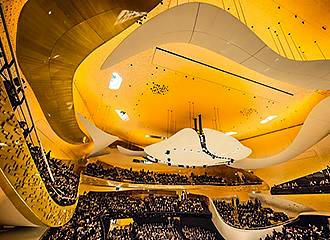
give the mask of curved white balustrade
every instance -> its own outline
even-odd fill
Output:
[[[231,226],[226,223],[225,222],[221,217],[216,209],[216,208],[212,200],[212,199],[209,198],[209,209],[212,214],[212,221],[222,236],[227,240],[232,240],[236,239],[243,240],[257,240],[260,238],[264,238],[268,233],[269,235],[274,231],[272,230],[281,231],[283,227],[283,225],[261,229],[255,230],[249,230],[239,229]]]
[[[209,198],[209,209],[212,214],[212,221],[217,229],[226,240],[238,239],[241,240],[257,240],[260,238],[264,239],[267,234],[271,235],[273,231],[281,231],[284,225],[292,222],[296,220],[301,216],[311,215],[320,216],[329,216],[329,213],[308,211],[306,210],[310,208],[299,208],[305,211],[300,213],[294,218],[282,224],[275,226],[257,229],[241,229],[233,227],[228,224],[222,219],[215,206],[211,198]],[[289,201],[295,205],[296,203]],[[283,201],[282,198],[278,200]],[[301,204],[296,204],[299,205]]]
[[[285,58],[275,52],[270,48],[252,31],[237,19],[229,13],[222,9],[212,5],[204,3],[186,3],[170,9],[158,15],[147,22],[133,32],[111,53],[100,69],[106,69],[123,60],[148,49],[153,48],[162,44],[178,42],[183,43],[190,43],[210,50],[220,54],[244,66],[262,74],[277,80],[306,88],[317,89],[330,89],[330,60],[296,61]]]

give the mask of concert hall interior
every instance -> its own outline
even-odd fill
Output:
[[[0,240],[273,240],[330,240],[330,0],[305,0],[295,1],[273,0],[6,0],[0,0],[0,218]]]

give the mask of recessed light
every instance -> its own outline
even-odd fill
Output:
[[[120,88],[122,82],[122,78],[117,72],[113,72],[109,83],[109,89],[116,90]]]
[[[49,11],[48,14],[51,15],[52,13],[52,11]]]
[[[129,118],[126,112],[121,110],[117,110],[119,109],[115,110],[115,111],[122,120],[127,121],[129,120]]]
[[[237,132],[226,132],[225,135],[233,135],[237,134]]]

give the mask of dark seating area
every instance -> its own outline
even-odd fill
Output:
[[[198,239],[213,240],[220,239],[217,237],[217,233],[201,227],[198,227],[184,226],[182,229],[183,234],[185,238],[185,239],[192,240]]]
[[[317,240],[330,240],[330,229],[328,223],[327,217],[319,216],[311,216],[305,215],[307,216],[300,216],[298,220],[292,223],[288,224],[283,227],[281,231],[273,231],[272,234],[268,234],[265,238],[258,240]]]
[[[158,173],[151,171],[143,169],[139,171],[135,171],[131,169],[126,169],[115,167],[106,167],[101,164],[93,163],[89,163],[86,167],[83,173],[84,175],[116,181],[124,181],[132,183],[143,184],[150,184],[173,185],[212,185],[225,186],[248,185],[261,184],[262,182],[255,179],[249,179],[243,175],[242,179],[236,176],[235,175],[236,181],[226,179],[220,176],[213,176],[206,173],[202,175],[196,175],[192,173],[189,175],[180,174],[176,173]]]
[[[283,212],[276,212],[272,209],[263,207],[260,201],[256,199],[255,201],[250,200],[246,202],[240,202],[238,198],[234,199],[230,203],[222,200],[215,200],[214,203],[218,212],[225,222],[230,225],[237,228],[244,229],[255,229],[268,227],[279,224],[285,222],[289,219],[287,215]]]
[[[215,240],[220,239],[217,233],[208,229],[198,226],[188,226],[186,225],[182,226],[179,222],[168,223],[160,222],[162,223],[156,222],[158,223],[131,224],[127,226],[115,228],[109,231],[107,236],[107,240],[156,240],[162,239],[177,240]]]
[[[48,162],[50,171],[53,177],[53,181],[48,170],[41,148],[37,146],[33,146],[30,144],[28,144],[29,149],[32,157],[37,168],[40,174],[50,195],[56,203],[62,206],[71,205],[75,203],[77,198],[79,182],[79,174],[74,172],[74,164],[67,164],[60,160],[50,157],[50,152],[44,154]]]
[[[182,232],[179,234],[182,238],[172,238],[175,234],[174,227],[167,231],[168,225],[153,225],[154,222],[167,222],[169,218],[194,217],[210,219],[211,215],[209,211],[206,198],[201,197],[197,195],[183,195],[181,196],[173,194],[166,195],[162,194],[149,194],[143,191],[134,193],[134,195],[129,191],[120,193],[116,192],[90,192],[85,195],[81,195],[73,218],[65,226],[58,228],[51,228],[43,237],[44,240],[49,239],[139,239],[191,239],[182,237]],[[112,219],[133,218],[138,225],[123,229],[118,229],[111,233],[104,233],[102,217]],[[207,233],[201,229],[193,229],[185,228],[186,236],[190,236]],[[154,237],[159,232],[164,238],[147,238],[150,232]],[[123,235],[124,233],[126,237],[118,238]],[[131,236],[136,236],[133,238],[128,238]]]
[[[271,194],[275,195],[298,194],[326,194],[330,193],[330,166],[327,166],[327,168],[315,173],[284,183],[278,185],[274,185],[271,189]]]

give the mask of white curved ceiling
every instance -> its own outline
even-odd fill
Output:
[[[171,9],[153,18],[149,21],[133,32],[111,53],[100,69],[105,69],[125,59],[138,53],[165,43],[180,42],[193,44],[216,52],[238,63],[255,71],[277,80],[307,88],[316,89],[330,89],[330,60],[296,61],[285,58],[277,54],[270,48],[249,29],[242,23],[226,11],[215,6],[203,3],[187,3]]]
[[[239,160],[245,158],[251,154],[251,150],[232,137],[227,135],[214,133],[216,130],[207,129],[203,129],[207,134],[205,135],[206,139],[206,146],[210,152],[221,158],[214,158],[203,151],[199,136],[195,130],[191,128],[186,128],[181,130],[169,138],[157,143],[145,147],[144,151],[149,155],[157,159],[162,163],[174,165],[193,166],[203,166],[220,165],[226,163],[230,159]],[[214,152],[210,151],[209,144]]]
[[[157,46],[162,44],[174,42],[181,42],[193,44],[211,50],[255,71],[277,80],[302,87],[314,89],[330,89],[330,60],[296,61],[285,58],[277,54],[260,39],[251,30],[230,14],[222,9],[212,5],[201,3],[187,3],[171,9],[153,18],[128,36],[109,56],[102,66],[102,69],[106,69],[123,60],[140,52]],[[251,169],[268,167],[272,165],[281,163],[293,158],[300,154],[329,134],[330,124],[330,98],[328,97],[317,105],[310,113],[299,133],[290,146],[283,151],[275,155],[263,158],[253,159],[248,158],[234,163],[234,167],[241,168]]]

